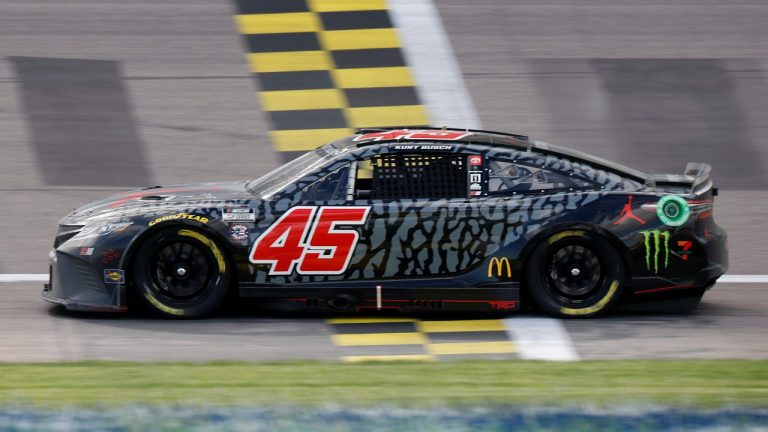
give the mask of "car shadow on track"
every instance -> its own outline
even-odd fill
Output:
[[[531,307],[520,311],[503,313],[499,312],[478,313],[435,311],[411,312],[386,311],[356,312],[322,311],[284,311],[264,308],[255,301],[241,301],[231,302],[224,305],[218,313],[206,318],[189,320],[198,322],[223,320],[230,321],[277,320],[283,319],[300,320],[324,320],[336,318],[370,317],[389,318],[404,318],[422,320],[468,320],[499,319],[517,317],[529,317],[548,318],[546,314],[537,308]],[[709,314],[714,306],[704,304],[697,308],[697,303],[663,302],[621,304],[613,311],[603,316],[607,318],[620,318],[624,316],[660,316],[675,317],[695,316],[705,312]],[[138,304],[130,306],[128,311],[122,313],[70,311],[59,305],[52,305],[47,312],[53,318],[106,321],[158,321],[163,322],[186,321],[159,317]]]

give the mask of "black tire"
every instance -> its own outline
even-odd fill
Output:
[[[615,248],[604,237],[584,230],[567,230],[552,235],[536,246],[528,262],[526,275],[529,292],[538,306],[551,315],[561,317],[572,317],[583,318],[592,317],[605,313],[620,299],[625,272],[621,258]]]
[[[133,285],[137,295],[151,311],[163,317],[176,318],[199,318],[210,314],[220,306],[227,294],[230,280],[227,261],[220,247],[206,234],[191,228],[176,226],[158,231],[146,239],[137,251],[131,270]]]

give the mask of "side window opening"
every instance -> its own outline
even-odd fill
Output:
[[[489,185],[488,190],[489,194],[532,193],[555,190],[562,190],[583,189],[593,187],[592,183],[568,175],[564,173],[535,166],[500,160],[490,159],[488,163],[489,173]]]
[[[464,198],[467,194],[467,182],[466,155],[456,154],[383,154],[358,162],[357,166],[355,195],[357,199],[407,199],[430,198]]]
[[[344,165],[305,187],[302,192],[302,201],[327,201],[344,200],[348,199],[348,184],[350,169],[350,165]]]

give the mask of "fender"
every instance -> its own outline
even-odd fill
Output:
[[[231,248],[231,243],[226,240],[222,235],[209,226],[195,221],[179,220],[173,220],[156,224],[146,229],[133,238],[128,244],[120,262],[121,268],[125,269],[126,275],[126,286],[129,287],[129,293],[132,286],[131,275],[135,252],[147,238],[156,232],[163,229],[175,227],[184,228],[193,228],[203,232],[211,238],[224,253],[224,257],[227,262],[228,267],[235,270],[230,272],[230,281],[232,287],[236,287],[238,283],[239,277],[235,263],[233,259],[233,252]]]

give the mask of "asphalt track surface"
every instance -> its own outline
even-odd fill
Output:
[[[163,1],[108,2],[92,0],[46,2],[0,1],[0,246],[0,273],[46,273],[47,257],[59,217],[79,204],[128,187],[256,177],[278,164],[271,148],[266,125],[232,20],[230,3]],[[543,140],[584,150],[649,171],[681,172],[689,159],[711,162],[722,194],[717,198],[715,218],[730,234],[731,274],[767,274],[765,218],[768,214],[768,88],[764,79],[768,54],[768,5],[755,1],[680,0],[668,2],[550,0],[545,2],[443,0],[436,4],[481,121],[486,128],[526,133]],[[334,342],[334,327],[327,316],[283,315],[237,309],[210,320],[188,322],[162,321],[139,314],[120,316],[68,314],[39,300],[40,283],[0,283],[0,361],[41,361],[95,359],[176,360],[309,358],[335,361],[348,353]],[[764,284],[718,284],[692,314],[617,314],[598,320],[569,320],[562,323],[579,358],[768,358],[768,287]],[[56,98],[45,89],[48,78],[61,72],[72,76],[71,89],[90,98],[94,122],[66,128],[70,136],[60,136],[55,126],[71,119],[56,111]],[[510,335],[510,349],[489,357],[520,358],[520,345]]]

